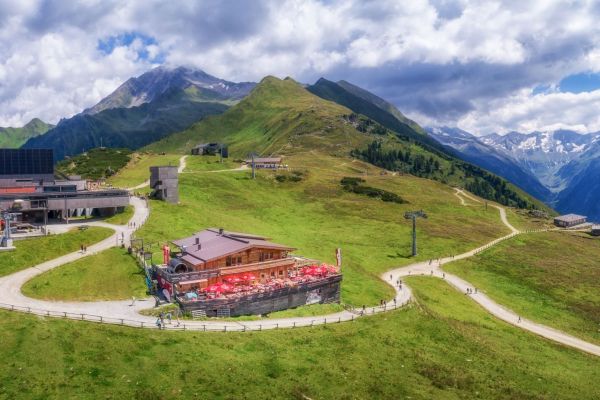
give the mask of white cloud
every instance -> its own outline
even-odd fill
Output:
[[[554,130],[559,129],[568,129],[583,133],[587,133],[600,131],[600,115],[597,111],[600,107],[600,90],[578,93],[571,93],[551,92],[534,95],[529,91],[523,90],[507,99],[500,99],[493,101],[488,105],[489,111],[484,114],[476,111],[468,113],[459,120],[457,124],[461,129],[478,134],[496,132],[501,134],[513,131],[525,132]]]
[[[393,101],[409,115],[424,123],[451,123],[480,133],[520,127],[526,130],[561,124],[586,130],[596,129],[597,118],[585,108],[598,103],[584,94],[573,96],[551,92],[534,97],[530,89],[539,85],[554,85],[567,74],[585,71],[600,71],[600,26],[596,23],[600,10],[594,3],[566,3],[555,0],[533,0],[528,2],[419,0],[400,2],[395,0],[365,1],[254,1],[195,1],[167,2],[157,0],[61,2],[63,1],[0,2],[0,126],[22,124],[34,117],[56,122],[94,104],[127,79],[152,67],[152,62],[138,56],[146,51],[150,60],[161,57],[170,65],[191,65],[228,80],[260,80],[264,75],[291,76],[308,83],[320,76],[351,80]],[[97,49],[99,41],[133,32],[155,39],[151,44],[137,37],[128,45],[122,44],[107,55]],[[570,112],[557,112],[563,107]]]

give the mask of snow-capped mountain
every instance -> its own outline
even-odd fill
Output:
[[[426,128],[428,134],[442,144],[446,146],[450,147],[460,154],[463,159],[474,164],[482,167],[503,177],[542,201],[547,201],[552,198],[552,194],[527,168],[523,168],[509,153],[500,148],[496,149],[495,147],[485,143],[470,133],[458,128],[442,127]]]
[[[176,90],[185,90],[187,94],[204,101],[235,101],[245,97],[256,84],[252,82],[230,82],[210,75],[201,70],[184,67],[172,68],[161,66],[149,71],[138,77],[133,77],[124,82],[121,86],[94,106],[85,110],[83,114],[95,114],[107,109],[118,108],[130,108],[151,102],[158,97],[169,91]]]
[[[444,145],[451,147],[465,159],[504,177],[523,189],[556,208],[560,212],[575,212],[589,216],[593,219],[600,220],[600,204],[597,200],[600,195],[600,132],[583,134],[567,130],[527,133],[511,132],[504,135],[494,134],[478,137],[456,128],[440,127],[427,129],[430,135]],[[533,177],[535,181],[524,180],[523,176]]]
[[[511,132],[505,135],[493,134],[479,138],[481,142],[512,158],[523,168],[529,171],[534,175],[551,191],[557,193],[564,189],[569,182],[557,173],[562,167],[581,157],[600,136],[600,134],[583,135],[573,131],[563,130],[546,132],[535,132],[527,134],[516,132]]]

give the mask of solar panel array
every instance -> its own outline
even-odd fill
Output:
[[[54,168],[53,149],[0,149],[0,175],[40,175],[53,174]]]

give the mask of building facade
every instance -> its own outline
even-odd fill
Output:
[[[302,277],[301,269],[307,265],[319,262],[292,256],[292,247],[271,242],[268,238],[256,235],[224,231],[223,229],[212,228],[197,233],[190,237],[172,242],[180,250],[173,253],[174,256],[163,265],[155,267],[158,283],[168,297],[175,298],[185,310],[201,309],[207,311],[207,315],[217,315],[218,309],[227,309],[228,315],[261,314],[306,304],[312,302],[339,302],[341,275],[338,271],[323,269],[319,277],[309,276]],[[211,296],[210,290],[230,283],[235,284],[235,294],[229,295]]]
[[[88,190],[87,181],[77,176],[66,179],[56,179],[53,174],[53,150],[41,149],[0,149],[0,209],[9,210],[19,213],[19,221],[38,223],[46,222],[50,218],[64,219],[68,222],[69,218],[75,216],[90,215],[107,216],[123,210],[129,203],[129,195],[127,191],[114,189],[108,190]]]
[[[567,228],[586,223],[587,217],[575,214],[567,214],[554,218],[554,224],[559,227]]]
[[[151,197],[160,200],[166,201],[172,203],[178,203],[179,199],[178,192],[178,167],[172,166],[152,166],[150,169],[150,187],[152,190]]]

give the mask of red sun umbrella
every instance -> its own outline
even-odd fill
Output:
[[[246,273],[242,275],[242,280],[247,281],[255,280],[256,278],[257,277],[253,274],[249,273]]]

